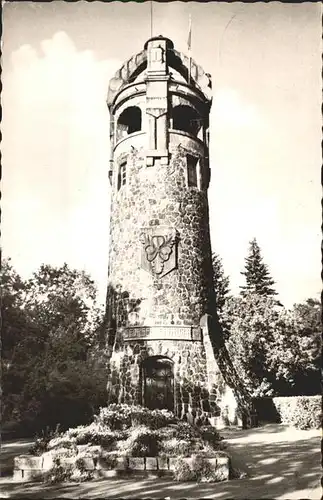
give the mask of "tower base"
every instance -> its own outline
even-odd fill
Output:
[[[210,335],[209,319],[203,316],[200,327],[139,327],[134,334],[134,328],[117,330],[113,347],[108,366],[108,403],[140,405],[153,409],[166,409],[172,411],[177,417],[192,423],[208,421],[218,428],[233,425],[248,426],[248,401],[241,396],[237,397],[235,390],[228,385],[216,359]],[[169,339],[176,336],[176,331],[182,336],[186,335],[186,340],[178,338]],[[164,334],[164,338],[152,339],[151,337]],[[139,334],[147,336],[139,339]]]

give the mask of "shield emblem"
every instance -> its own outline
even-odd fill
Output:
[[[161,277],[166,275],[177,267],[177,237],[176,230],[168,227],[156,226],[157,227],[146,228],[142,229],[140,239],[142,244],[141,257],[141,267],[156,277]]]

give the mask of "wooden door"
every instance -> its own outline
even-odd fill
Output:
[[[167,409],[174,412],[174,387],[173,364],[171,361],[166,358],[161,358],[153,357],[146,360],[143,366],[143,375],[144,405],[151,409]]]

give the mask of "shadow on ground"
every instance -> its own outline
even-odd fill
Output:
[[[13,469],[13,463],[14,457],[20,454],[25,454],[33,443],[35,440],[27,439],[20,439],[18,440],[12,440],[5,442],[1,443],[0,464],[0,473],[1,477],[5,476],[12,475]]]
[[[1,480],[2,498],[30,498],[34,499],[67,498],[161,498],[170,497],[170,499],[183,498],[245,499],[302,499],[319,500],[321,496],[320,480],[321,474],[320,431],[296,431],[274,423],[263,427],[246,431],[238,430],[224,430],[223,434],[232,457],[234,466],[247,472],[248,477],[215,484],[177,483],[169,479],[132,479],[128,480],[114,479],[98,480],[80,484],[67,484],[47,486],[37,483],[22,484],[10,482],[9,478]]]

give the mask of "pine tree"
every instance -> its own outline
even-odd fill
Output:
[[[230,290],[229,283],[229,277],[224,274],[224,270],[222,260],[219,255],[213,253],[212,256],[213,278],[213,285],[216,297],[216,307],[218,312],[221,312],[228,296]]]
[[[245,271],[241,272],[245,277],[246,281],[246,285],[239,287],[242,289],[241,294],[243,296],[249,293],[256,293],[263,296],[273,296],[278,294],[273,287],[275,282],[270,275],[267,265],[263,261],[260,248],[255,238],[250,242],[249,253],[245,260]]]

